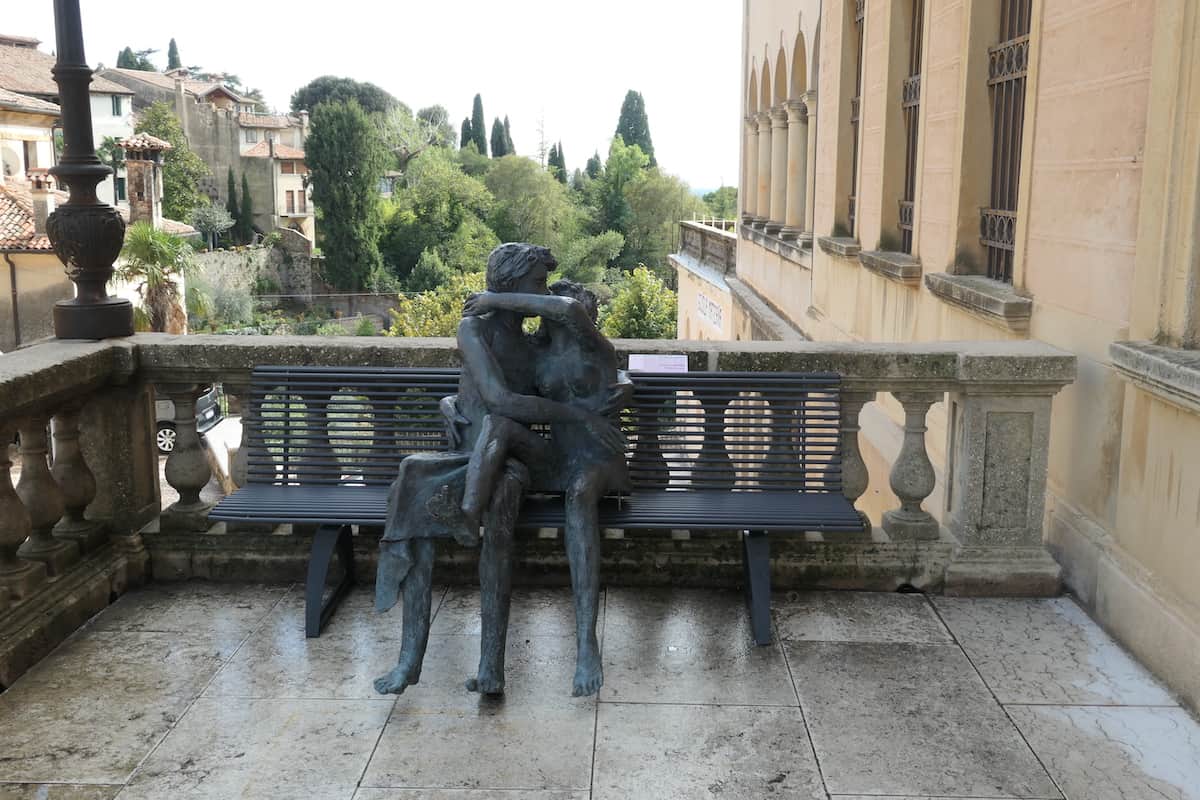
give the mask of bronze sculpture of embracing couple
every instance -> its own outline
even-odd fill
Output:
[[[386,611],[403,595],[402,647],[397,667],[374,681],[377,692],[398,694],[418,682],[430,626],[432,574],[436,538],[481,546],[480,567],[482,637],[478,674],[466,682],[469,690],[498,695],[504,689],[504,659],[510,602],[513,535],[522,497],[527,490],[562,493],[565,504],[565,543],[570,568],[576,619],[577,655],[573,695],[594,695],[604,682],[596,631],[600,585],[598,502],[606,494],[628,488],[625,443],[615,416],[629,401],[633,387],[618,369],[615,349],[596,327],[596,298],[588,289],[566,280],[547,287],[548,275],[557,265],[548,248],[510,242],[496,247],[487,260],[487,292],[468,297],[456,337],[463,364],[457,395],[442,400],[451,451],[405,457],[389,496],[387,524],[381,545],[376,591],[376,609]],[[523,320],[533,315],[542,319],[534,334],[524,333]],[[532,424],[548,425],[548,437],[529,429]]]

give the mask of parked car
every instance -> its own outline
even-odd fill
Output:
[[[156,443],[159,453],[168,454],[173,451],[176,442],[175,413],[175,404],[169,398],[160,397],[156,398]],[[223,417],[219,401],[219,386],[215,386],[198,398],[196,404],[196,418],[198,431],[202,435],[216,425]]]

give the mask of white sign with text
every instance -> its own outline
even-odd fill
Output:
[[[688,372],[687,356],[683,354],[629,354],[629,372],[657,372],[684,373]]]

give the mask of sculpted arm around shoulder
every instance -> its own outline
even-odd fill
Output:
[[[460,322],[457,333],[458,345],[465,369],[470,375],[477,391],[490,413],[502,415],[526,424],[583,421],[584,413],[567,405],[539,397],[514,393],[509,387],[500,365],[484,340],[482,326],[487,323],[477,317],[466,317]]]

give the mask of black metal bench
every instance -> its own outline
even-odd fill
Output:
[[[630,443],[628,456],[634,492],[602,501],[599,517],[604,528],[645,529],[741,530],[747,595],[754,638],[760,644],[770,643],[768,531],[860,532],[865,528],[863,519],[841,492],[839,378],[832,374],[698,372],[694,373],[634,373],[635,397],[621,419]],[[281,367],[256,368],[243,418],[248,446],[246,485],[222,501],[210,514],[211,520],[317,525],[306,580],[306,633],[315,637],[355,577],[350,525],[383,526],[388,489],[405,455],[447,448],[439,399],[457,391],[458,369]],[[524,528],[563,527],[562,498],[532,495],[525,500],[517,526]],[[324,601],[325,584],[335,552],[342,564],[344,577]]]

